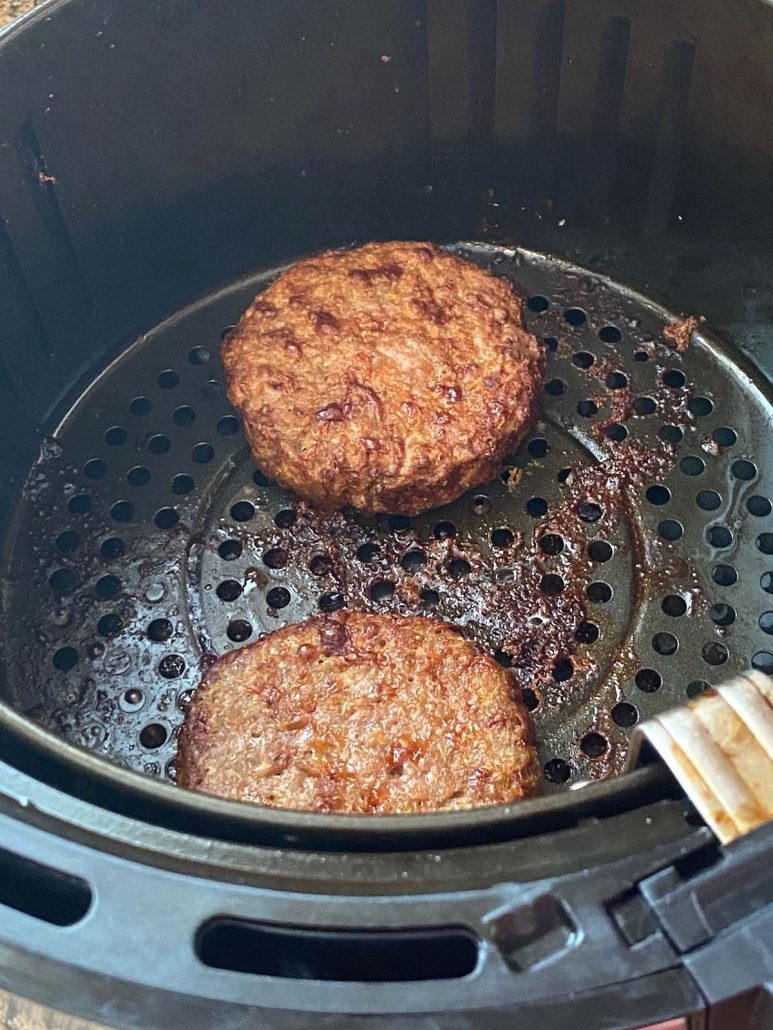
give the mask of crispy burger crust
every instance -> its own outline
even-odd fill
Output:
[[[516,801],[535,792],[540,773],[530,715],[515,695],[512,675],[452,626],[437,619],[341,611],[288,626],[219,659],[209,670],[187,711],[178,745],[178,783],[182,786],[227,798],[290,809],[371,814],[408,813],[461,809]]]
[[[536,338],[524,329],[521,304],[507,281],[427,243],[387,242],[325,253],[296,263],[257,297],[221,348],[229,397],[243,419],[246,436],[262,471],[316,506],[414,514],[446,503],[499,473],[503,457],[516,447],[534,417],[544,370],[544,353]]]

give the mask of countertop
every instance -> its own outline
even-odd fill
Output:
[[[0,0],[0,27],[3,27],[21,15],[31,10],[39,4],[40,0]]]

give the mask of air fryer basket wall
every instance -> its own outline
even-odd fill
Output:
[[[0,134],[0,435],[3,445],[0,519],[6,527],[28,468],[73,397],[143,332],[216,289],[325,246],[389,237],[514,243],[608,275],[676,311],[702,313],[714,333],[742,350],[769,377],[773,372],[766,326],[771,314],[773,11],[767,3],[596,0],[265,3],[235,0],[226,7],[201,0],[54,0],[2,40]],[[53,902],[42,922],[19,902],[0,930],[5,982],[23,993],[120,1025],[172,1025],[209,1019],[216,998],[239,1026],[265,1005],[271,1026],[303,1025],[310,1012],[371,1012],[384,1021],[454,1009],[461,1021],[534,1018],[551,1003],[555,1027],[596,1019],[600,1005],[621,1028],[702,1006],[724,963],[712,940],[754,908],[741,898],[692,937],[667,923],[674,898],[700,895],[708,833],[685,822],[679,792],[654,769],[509,814],[460,821],[466,847],[428,851],[451,838],[443,819],[428,820],[419,834],[399,820],[387,831],[281,815],[255,820],[236,807],[183,797],[60,745],[15,713],[0,710],[1,864],[10,883],[20,854],[71,875],[72,931],[61,937],[68,910]],[[314,926],[472,927],[483,942],[476,978],[374,987],[244,975],[234,955],[200,966],[189,943],[211,913]],[[768,836],[762,830],[726,861],[722,892],[744,875],[757,905]],[[725,995],[762,983],[750,958]],[[26,870],[27,894],[46,898],[43,873]],[[276,852],[300,842],[340,854]],[[451,969],[456,938],[439,935]],[[138,912],[130,899],[146,890],[149,909]],[[131,924],[135,953],[122,936],[122,919]],[[174,898],[161,934],[154,918]],[[225,842],[229,837],[261,845],[248,850]],[[88,921],[77,906],[95,896]],[[37,967],[25,953],[48,956]]]

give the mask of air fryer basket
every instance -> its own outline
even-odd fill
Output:
[[[464,1025],[637,1026],[756,988],[769,977],[767,910],[768,829],[722,850],[659,765],[619,777],[633,725],[750,666],[773,673],[773,523],[770,179],[773,13],[766,1],[412,0],[214,5],[210,0],[53,0],[0,42],[0,307],[1,571],[0,792],[0,983],[45,1003],[119,1026],[238,1025],[304,1026],[310,1017],[354,1025]],[[501,479],[420,518],[319,517],[256,470],[223,389],[218,344],[253,295],[290,261],[323,248],[385,238],[432,239],[510,279],[524,295],[527,323],[551,352],[540,418]],[[516,673],[539,730],[544,796],[520,806],[415,818],[363,819],[261,810],[178,791],[173,783],[176,733],[207,658],[312,612],[345,606],[437,614],[461,623]]]
[[[27,481],[7,544],[4,625],[8,701],[56,733],[146,775],[173,779],[177,731],[205,661],[298,618],[348,605],[404,613],[431,612],[458,623],[515,672],[537,725],[546,793],[617,773],[625,760],[628,734],[638,720],[700,693],[718,678],[751,665],[773,672],[773,656],[763,648],[773,622],[767,599],[773,574],[759,572],[759,554],[773,552],[773,534],[764,532],[772,504],[761,490],[768,479],[770,403],[733,360],[690,326],[612,282],[530,253],[468,244],[454,249],[528,290],[528,322],[551,350],[540,420],[502,478],[420,518],[321,515],[296,502],[256,470],[224,391],[217,350],[221,333],[210,328],[237,317],[261,283],[250,281],[202,303],[143,337],[90,385],[50,436]],[[689,346],[679,354],[673,334]]]

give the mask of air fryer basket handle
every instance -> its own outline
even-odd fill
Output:
[[[141,865],[128,858],[70,842],[3,815],[0,822],[5,858],[0,864],[4,877],[30,880],[24,864],[34,854],[46,854],[46,868],[34,869],[41,882],[85,883],[93,899],[86,915],[70,904],[69,927],[61,927],[61,905],[33,912],[21,893],[6,892],[0,902],[0,957],[4,983],[34,999],[51,1002],[49,976],[79,985],[77,996],[52,1000],[69,1011],[95,1014],[120,980],[146,1025],[209,1027],[215,998],[223,1013],[259,1012],[261,1027],[291,1027],[291,1011],[320,1020],[325,1012],[339,1012],[340,1026],[421,1026],[431,1017],[441,1021],[451,1013],[471,1027],[486,1014],[489,1026],[526,1026],[549,1010],[552,1030],[598,1026],[598,1012],[619,1009],[621,1028],[630,1015],[643,1025],[702,1006],[701,996],[668,939],[649,916],[632,916],[629,899],[608,897],[621,883],[633,884],[680,859],[686,849],[680,840],[645,857],[621,861],[602,871],[523,885],[505,884],[482,891],[397,898],[287,894],[209,880],[204,891],[198,877]],[[379,982],[353,979],[371,976],[380,962]],[[693,835],[692,849],[708,838],[700,831]]]
[[[773,926],[773,903],[766,873],[771,827],[763,827],[723,850],[704,828],[652,851],[573,874],[530,883],[505,882],[481,891],[395,897],[313,895],[241,885],[209,874],[205,889],[194,865],[186,873],[135,861],[136,850],[116,842],[112,852],[64,837],[51,816],[49,830],[17,816],[34,813],[37,824],[57,803],[56,792],[14,775],[23,809],[0,815],[6,883],[38,881],[40,897],[56,898],[49,885],[68,882],[67,907],[28,904],[29,890],[3,893],[0,944],[4,982],[33,999],[50,1000],[51,983],[77,985],[77,996],[53,999],[61,1006],[96,1017],[110,992],[122,993],[144,1025],[205,1027],[212,1013],[259,1012],[263,1027],[291,1027],[290,1011],[321,1019],[324,1012],[337,1011],[342,1024],[357,1027],[368,1012],[367,1026],[416,1025],[453,1014],[473,1027],[486,1011],[486,1026],[529,1026],[537,1018],[552,1029],[643,1025],[704,1007],[706,994],[722,996],[713,977],[725,962],[725,989],[733,990],[725,943],[736,938],[742,947],[757,947],[756,959],[746,965],[749,983],[772,976],[771,955],[745,928]],[[385,967],[379,982],[362,982],[352,959],[358,936],[369,957],[356,957],[361,970],[382,958]],[[114,830],[131,840],[131,822],[120,819]],[[439,980],[430,963],[435,953],[447,976]],[[279,958],[268,953],[285,936]],[[226,928],[231,935],[211,935],[212,927]],[[428,948],[424,973],[422,943]],[[386,930],[383,942],[373,931]]]

